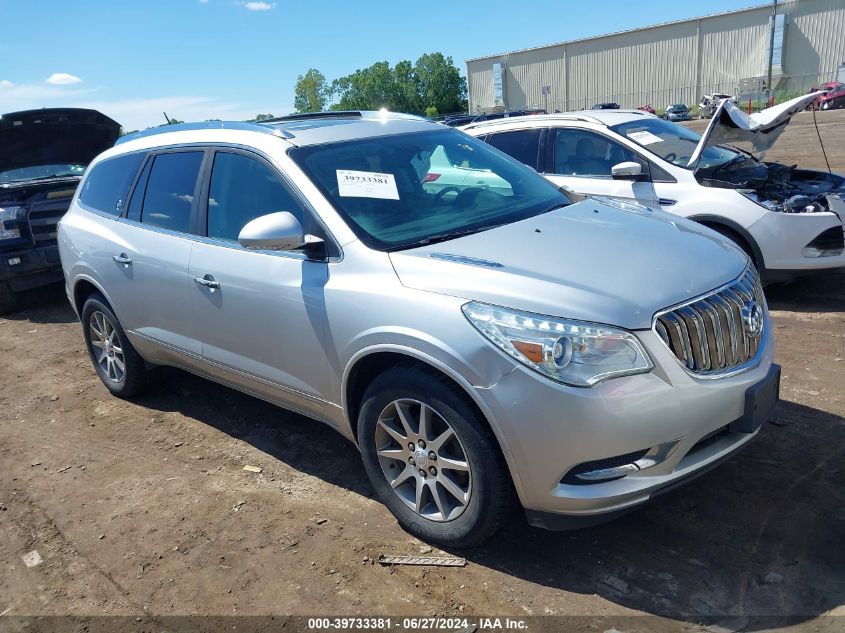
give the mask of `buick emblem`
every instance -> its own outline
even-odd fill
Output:
[[[756,301],[749,301],[744,304],[741,313],[742,321],[745,332],[750,336],[754,337],[758,336],[762,333],[764,321],[764,317],[762,309]]]

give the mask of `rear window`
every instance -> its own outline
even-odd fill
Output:
[[[120,156],[101,161],[92,168],[85,179],[78,200],[88,208],[115,215],[120,215],[131,185],[144,157],[144,153],[135,153]]]
[[[541,127],[534,129],[504,132],[492,135],[486,140],[489,144],[534,169],[538,171],[538,158],[540,138],[542,131]]]
[[[179,232],[189,232],[191,223],[191,216],[198,173],[204,156],[203,151],[191,151],[160,154],[156,156],[147,183],[140,220],[144,223]]]

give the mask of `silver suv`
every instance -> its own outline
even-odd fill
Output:
[[[101,380],[116,396],[132,397],[148,386],[158,366],[177,366],[332,425],[357,446],[374,489],[405,529],[433,543],[465,547],[479,542],[496,530],[517,497],[533,524],[551,529],[596,523],[619,515],[704,471],[734,453],[756,434],[778,396],[779,368],[773,364],[772,329],[757,274],[742,251],[714,232],[676,216],[617,201],[590,199],[576,203],[534,171],[465,133],[417,118],[380,112],[349,112],[290,117],[265,124],[213,123],[174,126],[130,136],[92,162],[59,228],[59,243],[68,295],[81,319],[88,352]],[[432,165],[446,162],[452,182],[444,187]]]

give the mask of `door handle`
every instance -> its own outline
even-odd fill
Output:
[[[131,258],[129,258],[125,252],[118,255],[113,256],[113,261],[125,267],[131,266],[132,262]]]
[[[195,277],[194,280],[196,283],[213,291],[220,288],[220,283],[216,281],[212,275],[208,274],[203,277]]]

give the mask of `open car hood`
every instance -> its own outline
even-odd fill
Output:
[[[118,123],[96,110],[72,108],[48,108],[4,114],[0,119],[0,171],[50,164],[72,164],[87,165],[99,154],[113,145],[119,135],[120,127]]]
[[[747,142],[751,144],[753,153],[759,154],[758,159],[775,143],[793,116],[798,112],[803,110],[819,96],[825,94],[824,90],[804,95],[750,115],[745,113],[737,104],[730,100],[725,100],[720,103],[689,160],[688,167],[695,166],[706,147],[728,143]]]

